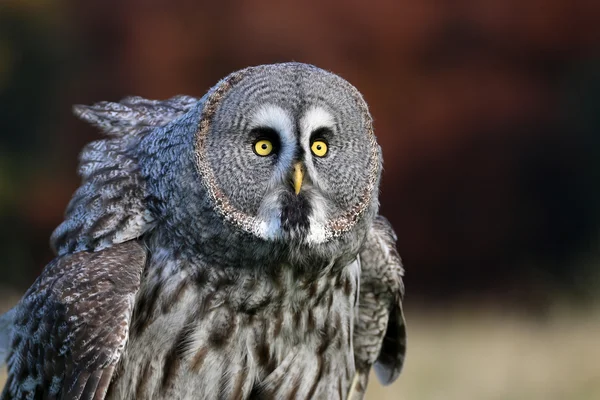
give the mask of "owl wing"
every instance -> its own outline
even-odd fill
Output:
[[[177,96],[166,100],[150,100],[139,97],[128,97],[118,103],[102,102],[89,106],[78,105],[74,107],[74,113],[83,120],[101,129],[108,137],[89,143],[81,152],[78,172],[82,179],[82,184],[75,193],[67,208],[64,222],[52,233],[51,244],[58,256],[79,251],[96,251],[115,244],[138,238],[154,226],[154,219],[147,207],[148,194],[145,180],[140,171],[135,150],[140,141],[154,128],[166,125],[189,111],[200,100],[189,96]]]
[[[135,296],[139,288],[141,276],[146,261],[146,251],[139,242],[129,241],[94,253],[82,252],[58,257],[47,266],[13,311],[12,332],[8,360],[8,378],[1,399],[103,399],[110,383],[113,372],[128,339],[128,330]]]
[[[367,234],[367,238],[359,254],[361,265],[361,277],[358,313],[353,338],[356,367],[357,371],[350,392],[349,399],[362,399],[366,390],[370,370],[372,365],[380,382],[384,385],[391,384],[399,375],[403,365],[406,351],[406,332],[402,304],[404,293],[404,287],[402,279],[404,272],[396,246],[396,236],[389,222],[383,216],[378,216]]]

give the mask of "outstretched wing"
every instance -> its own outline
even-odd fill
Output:
[[[8,363],[8,379],[0,399],[103,399],[110,383],[113,372],[127,341],[129,324],[135,297],[140,285],[140,281],[146,258],[146,251],[139,242],[129,241],[94,253],[82,252],[58,257],[48,265],[17,306],[14,315]]]
[[[399,255],[396,248],[396,236],[389,222],[383,216],[378,216],[371,227],[359,256],[361,263],[361,276],[358,315],[354,329],[354,346],[356,373],[349,395],[349,400],[362,399],[366,390],[370,370],[372,365],[380,382],[385,386],[396,380],[401,371],[404,361],[406,349],[406,332],[402,304],[404,289],[402,278],[404,273]]]

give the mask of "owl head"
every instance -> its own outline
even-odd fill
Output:
[[[85,181],[69,207],[66,220],[52,237],[55,248],[95,248],[157,232],[184,247],[217,254],[247,259],[262,258],[269,254],[280,258],[291,252],[327,255],[358,248],[378,207],[378,188],[381,170],[381,156],[366,103],[356,88],[338,76],[313,66],[299,63],[286,63],[248,68],[234,73],[221,80],[201,100],[181,96],[161,103],[132,97],[120,103],[103,103],[90,107],[80,107],[75,110],[81,117],[104,128],[113,138],[93,143],[83,152],[80,169]],[[104,204],[90,211],[90,192],[107,191],[95,171],[106,172],[106,159],[124,180],[121,188],[108,178],[112,192],[106,194]],[[92,232],[99,225],[106,224],[102,235]],[[84,216],[83,221],[69,222],[71,215]],[[75,242],[72,228],[76,224],[78,229]],[[106,214],[117,216],[107,224]]]

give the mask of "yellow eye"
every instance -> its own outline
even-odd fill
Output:
[[[267,156],[272,153],[273,149],[273,145],[272,142],[266,139],[259,139],[254,145],[254,150],[257,155],[263,156]]]
[[[319,157],[323,157],[327,154],[328,148],[327,144],[324,140],[318,139],[313,142],[311,146],[311,150],[313,154]]]

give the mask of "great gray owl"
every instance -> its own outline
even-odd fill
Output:
[[[17,306],[0,319],[0,340],[7,352],[8,378],[1,399],[185,399],[312,398],[329,399],[362,398],[372,364],[383,383],[392,382],[400,373],[405,351],[402,270],[391,227],[378,213],[378,192],[382,162],[367,106],[359,92],[344,79],[310,65],[289,63],[247,68],[227,76],[200,99],[182,96],[159,102],[132,96],[120,102],[75,107],[75,114],[103,130],[109,137],[89,144],[82,152],[79,172],[83,181],[67,208],[65,220],[54,232],[50,241],[58,256],[48,265]]]

